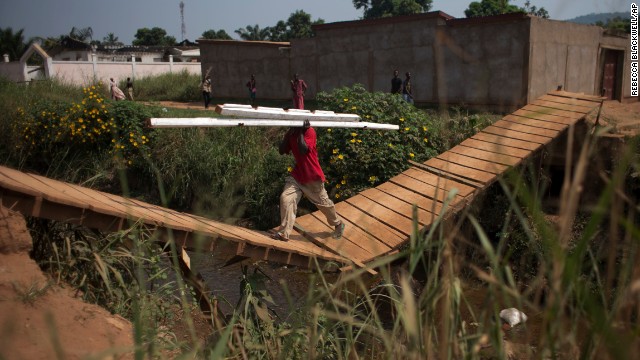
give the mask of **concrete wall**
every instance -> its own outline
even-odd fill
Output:
[[[212,82],[212,97],[226,97],[249,98],[248,89],[246,85],[252,73],[256,78],[257,97],[265,99],[285,99],[291,97],[291,92],[289,80],[293,77],[290,71],[289,43],[283,43],[223,40],[199,40],[201,48],[201,72],[203,76],[209,72]]]
[[[350,86],[356,83],[363,84],[369,91],[390,91],[392,74],[395,69],[399,70],[404,80],[404,72],[411,72],[415,99],[420,102],[433,100],[434,67],[433,48],[437,26],[445,23],[443,19],[434,13],[415,16],[407,16],[391,21],[385,19],[327,24],[316,27],[316,38],[292,41],[291,60],[292,67],[311,85],[307,96],[314,96],[319,91],[329,91],[336,87]]]
[[[264,42],[221,41],[209,40],[200,42],[204,73],[209,66],[213,69],[214,95],[224,97],[246,97],[244,85],[252,72],[258,79],[259,98],[290,98],[287,80],[296,72],[308,83],[307,99],[314,97],[318,92],[359,83],[371,91],[389,91],[393,70],[398,69],[403,79],[406,71],[411,72],[415,100],[422,103],[445,104],[461,104],[507,111],[523,106],[528,102],[562,85],[564,90],[599,95],[602,84],[603,50],[610,49],[625,51],[622,94],[629,97],[629,39],[604,36],[601,27],[550,20],[519,14],[513,14],[471,19],[455,19],[440,12],[370,20],[351,21],[316,25],[314,38],[293,40],[289,52],[281,50],[282,45]]]
[[[84,86],[92,83],[95,79],[107,83],[112,76],[117,81],[131,77],[134,79],[138,79],[149,76],[154,76],[170,72],[177,72],[186,71],[192,74],[200,75],[201,67],[201,63],[143,63],[121,62],[98,62],[94,63],[85,61],[50,61],[51,64],[48,70],[51,77],[55,77],[64,82],[71,84]],[[33,72],[29,73],[25,64],[18,62],[10,62],[8,63],[0,63],[0,75],[16,82],[23,81],[28,81],[33,78],[42,77],[41,72]]]
[[[598,70],[599,44],[601,39],[602,29],[597,26],[584,25],[552,20],[537,18],[532,18],[530,44],[531,58],[528,101],[530,101],[562,85],[564,90],[572,92],[582,92],[586,94],[596,95],[596,82]]]
[[[20,62],[0,62],[0,76],[5,78],[11,81],[18,82],[24,81],[23,67]]]
[[[526,105],[527,95],[527,80],[529,56],[528,40],[530,29],[530,18],[518,14],[480,19],[457,19],[448,21],[446,27],[441,27],[434,49],[437,65],[434,71],[438,81],[434,85],[434,97],[432,101],[442,104],[463,104],[470,106],[490,107],[496,109],[506,111]]]

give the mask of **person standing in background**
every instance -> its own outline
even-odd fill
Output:
[[[247,83],[246,85],[249,91],[249,95],[250,101],[251,106],[255,106],[256,90],[257,92],[256,85],[255,75],[252,74],[250,79]]]
[[[114,79],[110,77],[110,82],[111,98],[116,101],[125,99],[125,96],[121,89],[118,87]]]
[[[211,101],[211,93],[212,89],[210,77],[206,76],[201,85],[201,88],[204,100],[205,109],[208,109],[210,101]]]
[[[394,94],[402,94],[402,86],[403,82],[402,81],[399,77],[399,71],[395,69],[394,74],[394,75],[391,81],[391,93]]]
[[[127,80],[126,86],[127,92],[131,101],[134,101],[133,92],[133,84],[131,78],[128,77]]]
[[[406,72],[406,77],[402,85],[402,92],[404,100],[409,103],[412,104],[414,103],[412,91],[411,76],[410,72]]]
[[[307,86],[303,79],[299,79],[298,74],[295,74],[293,80],[291,80],[291,89],[293,92],[293,107],[296,109],[304,109],[304,96]]]

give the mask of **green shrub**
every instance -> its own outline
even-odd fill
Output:
[[[351,196],[366,188],[386,181],[409,167],[408,160],[423,162],[457,144],[491,122],[493,118],[489,116],[473,115],[465,114],[459,109],[454,110],[453,117],[439,116],[432,112],[426,112],[407,103],[398,95],[378,92],[373,93],[366,91],[362,85],[357,84],[352,87],[338,88],[329,93],[322,92],[317,95],[318,108],[337,112],[358,114],[365,122],[386,123],[399,125],[399,131],[358,130],[352,129],[318,129],[318,152],[328,183],[328,187],[336,199]]]
[[[18,107],[15,113],[11,139],[16,149],[25,159],[27,166],[46,172],[46,167],[53,166],[55,161],[65,161],[70,159],[64,154],[76,157],[92,158],[92,156],[112,158],[117,166],[126,167],[149,152],[149,142],[154,132],[144,128],[144,120],[151,116],[150,110],[140,104],[129,102],[112,102],[103,98],[99,91],[100,85],[83,88],[84,97],[77,102],[52,101],[46,98],[34,102],[25,107]]]

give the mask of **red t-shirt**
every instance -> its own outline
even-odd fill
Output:
[[[296,130],[292,135],[288,137],[288,144],[287,153],[292,151],[296,163],[291,174],[298,183],[303,184],[316,181],[325,181],[325,177],[319,163],[316,145],[316,133],[313,128],[309,128],[305,133],[304,138],[309,150],[306,155],[302,155],[299,151],[297,141],[300,130]]]

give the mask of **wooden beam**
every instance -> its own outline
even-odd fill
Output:
[[[258,119],[300,120],[331,121],[339,121],[356,122],[360,120],[360,116],[355,114],[337,113],[329,111],[318,110],[314,111],[298,109],[287,109],[267,107],[258,107],[254,108],[249,105],[226,104],[216,106],[215,111],[221,115],[230,116],[248,117]]]
[[[237,119],[203,118],[151,118],[147,121],[147,125],[152,128],[175,128],[198,127],[237,127],[241,126],[262,127],[302,127],[304,120],[281,120],[253,118]],[[311,127],[338,128],[352,128],[365,129],[388,130],[399,130],[398,125],[365,122],[345,121],[322,121],[310,120]]]

